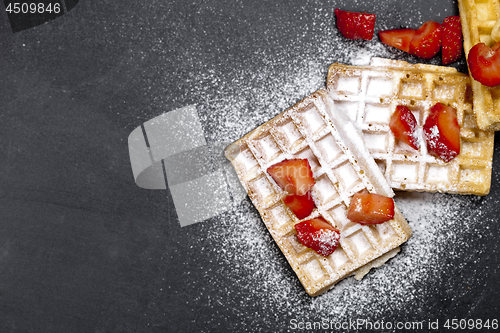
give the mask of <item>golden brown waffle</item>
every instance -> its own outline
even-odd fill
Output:
[[[400,190],[486,195],[490,190],[493,152],[494,132],[481,131],[477,128],[470,98],[470,80],[467,75],[457,72],[455,68],[420,64],[414,65],[401,61],[373,58],[370,66],[361,67],[336,64],[330,66],[328,75],[327,88],[328,94],[334,101],[336,109],[347,114],[362,133],[366,146],[382,170],[392,188]],[[461,127],[461,153],[453,160],[447,163],[428,154],[426,145],[420,132],[420,149],[417,151],[396,140],[389,127],[389,120],[397,105],[405,105],[415,114],[420,131],[428,114],[430,107],[439,102],[452,106],[457,110],[458,123]]]
[[[500,18],[500,0],[458,0],[459,9],[464,40],[463,39],[464,50],[467,58],[471,48],[478,43],[482,42],[491,47],[495,44],[491,37],[491,33],[496,21]],[[500,130],[500,86],[492,87],[485,86],[475,80],[471,76],[473,95],[474,112],[476,116],[478,127],[483,130]]]
[[[353,194],[365,188],[372,192],[388,196],[394,195],[376,164],[365,147],[353,124],[332,111],[334,106],[324,90],[319,90],[268,122],[257,128],[226,148],[225,154],[234,167],[240,180],[271,234],[293,269],[309,295],[317,295],[327,290],[346,276],[355,274],[356,279],[362,278],[370,268],[379,266],[399,251],[398,246],[407,240],[411,235],[411,229],[402,215],[396,207],[395,219],[378,225],[365,226],[351,222],[346,217],[346,210]],[[293,158],[307,158],[313,171],[316,183],[312,190],[312,195],[317,207],[306,220],[319,216],[323,217],[340,231],[341,236],[339,246],[335,252],[327,257],[323,257],[312,250],[303,246],[298,240],[294,226],[299,220],[284,204],[282,199],[286,194],[266,172],[268,167],[283,160]]]

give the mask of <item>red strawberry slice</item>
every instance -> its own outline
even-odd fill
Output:
[[[279,186],[287,192],[301,196],[305,195],[313,186],[315,182],[311,168],[307,159],[292,159],[288,160],[284,160],[269,167],[267,171]]]
[[[390,220],[394,218],[394,213],[395,207],[393,199],[391,198],[376,194],[364,190],[357,193],[352,197],[347,215],[347,218],[353,222],[364,224],[379,224]]]
[[[450,64],[459,60],[462,54],[463,45],[462,43],[463,39],[462,34],[460,18],[459,16],[449,16],[451,17],[446,17],[443,21],[441,33],[442,33],[442,64],[446,65]]]
[[[486,86],[492,87],[500,84],[500,42],[491,48],[483,43],[476,44],[469,52],[467,61],[468,61],[469,70],[473,78],[482,84]]]
[[[427,144],[427,148],[430,154],[440,158],[447,163],[457,156],[460,152],[460,127],[458,123],[456,111],[453,107],[448,106],[441,103],[438,103],[431,107],[429,115],[424,125],[423,131]]]
[[[416,33],[416,29],[396,29],[392,30],[379,31],[379,37],[382,43],[386,44],[386,45],[394,47],[408,53],[410,49],[410,42]]]
[[[418,138],[416,132],[417,126],[417,122],[415,117],[408,107],[400,105],[398,105],[395,111],[391,116],[390,124],[389,125],[392,132],[397,139],[405,143],[418,151],[419,145]]]
[[[441,41],[441,26],[439,23],[432,21],[427,21],[416,31],[415,35],[410,42],[410,46],[409,53],[424,59],[429,59],[435,56],[440,50],[442,42]]]
[[[303,245],[312,249],[319,254],[323,256],[327,256],[333,253],[336,249],[338,245],[340,237],[340,233],[323,218],[320,217],[301,222],[295,225],[295,228],[297,232],[297,236],[299,240]]]
[[[305,195],[301,196],[294,194],[290,194],[283,199],[283,201],[287,207],[289,207],[292,212],[296,215],[298,219],[303,219],[310,215],[315,207],[316,207],[311,195],[310,191],[305,194]]]
[[[359,13],[344,11],[339,9],[335,9],[335,13],[337,20],[337,26],[342,35],[347,38],[355,40],[358,39],[371,40],[373,37],[375,22],[376,17],[375,14]]]

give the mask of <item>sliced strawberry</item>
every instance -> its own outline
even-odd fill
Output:
[[[283,201],[287,207],[289,207],[292,212],[296,215],[298,219],[303,219],[310,215],[315,207],[316,207],[311,195],[310,191],[305,194],[305,195],[301,196],[294,194],[290,194],[283,199]]]
[[[287,192],[301,196],[305,195],[313,186],[315,182],[311,168],[307,159],[292,159],[288,160],[285,160],[269,167],[267,171],[279,186]]]
[[[418,138],[416,133],[417,127],[417,122],[415,117],[408,107],[400,105],[398,105],[395,111],[391,116],[390,124],[389,125],[392,132],[397,139],[405,143],[418,151],[419,145]]]
[[[462,34],[460,16],[451,16],[444,18],[441,30],[442,38],[442,64],[446,65],[450,64],[459,60],[462,54],[463,45],[462,43],[463,39]]]
[[[500,84],[500,51],[498,50],[500,47],[500,42],[491,48],[483,43],[476,44],[469,52],[467,61],[468,61],[469,70],[473,78],[484,85],[492,87]]]
[[[335,9],[335,13],[337,20],[337,26],[342,35],[347,38],[352,39],[358,39],[371,40],[373,37],[375,22],[376,17],[375,14],[359,13],[344,11],[339,9]]]
[[[329,255],[335,251],[338,245],[340,237],[340,233],[323,218],[319,217],[296,224],[295,227],[299,241],[305,246],[311,248],[319,254],[325,256]]]
[[[394,218],[395,205],[393,199],[391,198],[376,194],[364,190],[357,193],[352,197],[347,215],[347,218],[353,222],[364,224],[379,224],[390,220]]]
[[[453,107],[448,106],[441,103],[437,103],[431,107],[429,115],[424,125],[423,131],[427,144],[427,148],[429,153],[442,159],[443,161],[448,162],[457,156],[460,152],[460,127],[458,123],[456,111]]]
[[[386,45],[394,47],[408,53],[410,48],[410,42],[416,33],[416,29],[396,29],[392,30],[379,31],[379,37],[382,43],[386,44]]]
[[[409,53],[424,59],[429,59],[435,56],[440,50],[442,42],[441,39],[441,26],[439,23],[432,21],[427,21],[416,31],[415,35],[410,42],[410,46]]]

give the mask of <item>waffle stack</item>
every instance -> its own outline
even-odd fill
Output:
[[[314,93],[268,122],[260,126],[226,148],[225,155],[232,163],[240,180],[271,234],[293,269],[309,295],[317,295],[329,289],[344,277],[354,274],[358,279],[368,272],[370,268],[379,266],[399,251],[398,246],[405,242],[411,235],[411,229],[397,207],[394,219],[379,225],[364,225],[353,223],[346,218],[346,211],[352,196],[357,192],[363,189],[390,197],[394,194],[365,146],[361,137],[352,123],[345,118],[342,113],[335,112],[335,105],[324,89]],[[321,216],[339,230],[341,237],[337,250],[326,258],[299,243],[294,226],[300,220],[285,206],[282,199],[287,195],[266,172],[268,167],[283,160],[293,158],[307,158],[312,169],[316,183],[312,190],[312,195],[317,207],[305,220]]]
[[[467,75],[457,72],[455,68],[420,64],[414,65],[401,61],[373,58],[370,66],[362,67],[334,64],[329,67],[327,89],[329,95],[334,101],[336,110],[345,112],[352,121],[356,123],[367,147],[381,169],[392,188],[400,190],[486,195],[490,191],[493,152],[494,133],[480,130],[475,121],[470,93],[470,80]],[[461,153],[453,160],[447,163],[428,154],[426,145],[420,134],[420,149],[417,151],[395,139],[389,127],[390,116],[398,105],[405,105],[413,112],[417,120],[420,131],[428,114],[430,107],[439,102],[454,107],[457,111],[458,122],[461,128]]]
[[[467,57],[471,48],[478,43],[482,42],[491,47],[495,44],[491,37],[491,33],[496,21],[500,18],[500,0],[458,0],[459,9],[462,27],[464,50]],[[500,86],[492,87],[487,87],[476,81],[471,76],[471,83],[474,96],[474,110],[477,120],[478,127],[483,130],[500,130]]]

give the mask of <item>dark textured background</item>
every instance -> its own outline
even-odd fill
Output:
[[[252,274],[241,269],[242,276],[225,274],[235,263],[215,260],[207,247],[218,247],[217,241],[200,242],[209,230],[227,228],[226,219],[215,219],[180,229],[169,191],[145,191],[135,185],[129,163],[127,137],[134,128],[163,112],[194,103],[198,104],[208,140],[218,140],[218,101],[240,97],[250,120],[262,113],[262,122],[279,113],[284,106],[262,105],[252,91],[269,82],[266,89],[289,106],[321,86],[298,88],[290,72],[308,65],[299,61],[309,57],[324,65],[318,75],[326,78],[327,65],[345,57],[343,43],[353,43],[340,37],[334,25],[333,8],[372,12],[371,1],[232,1],[81,0],[73,10],[51,22],[22,32],[13,33],[3,8],[0,14],[0,332],[165,332],[284,331],[294,314],[277,306],[271,316],[269,308],[258,305],[265,300],[238,292],[238,281]],[[498,209],[498,165],[494,166],[491,195],[482,199],[471,198],[471,207],[480,207],[483,218],[494,222],[477,245],[457,256],[443,257],[444,280],[422,285],[423,290],[435,289],[435,294],[412,307],[398,309],[382,320],[469,318],[498,319],[500,295]],[[431,19],[441,22],[444,17],[458,14],[455,1],[403,1],[379,1],[376,6],[377,29],[397,28],[411,21],[414,28]],[[299,307],[307,307],[311,303],[269,237],[269,249],[279,257],[300,301]],[[463,269],[473,270],[479,277],[466,282],[470,291],[464,292],[463,280],[453,278]],[[311,40],[333,40],[339,42],[311,49]],[[417,60],[394,50],[394,59]],[[478,210],[462,212],[466,224]],[[229,132],[229,139],[235,139],[244,133]],[[467,71],[463,59],[454,66]],[[495,146],[495,160],[500,159],[498,141]],[[322,25],[311,24],[323,14]],[[251,74],[270,72],[269,78]],[[484,250],[477,257],[473,249],[479,247]],[[248,124],[247,132],[259,123]],[[262,59],[280,59],[270,63]],[[261,110],[269,106],[269,115]],[[429,62],[439,64],[439,57]]]

